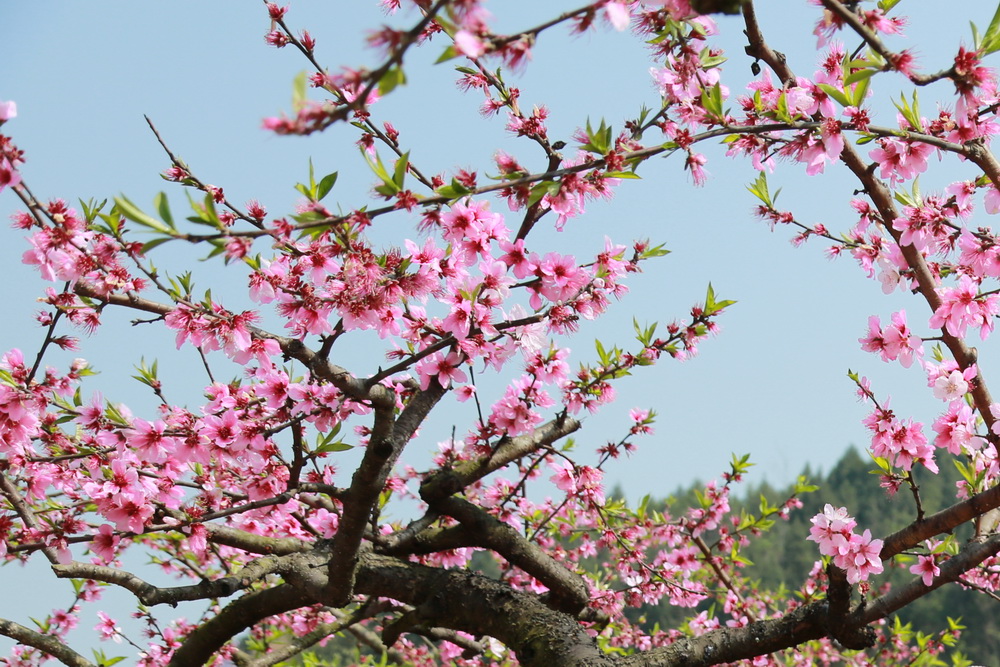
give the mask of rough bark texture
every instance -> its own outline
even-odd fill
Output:
[[[465,631],[477,636],[486,635],[495,637],[512,649],[525,667],[610,667],[615,662],[600,651],[595,642],[572,616],[550,609],[535,595],[515,591],[506,584],[467,571],[435,569],[380,555],[366,554],[360,560],[356,584],[357,592],[372,595],[386,595],[415,606],[418,619],[426,620],[428,625],[439,625]]]

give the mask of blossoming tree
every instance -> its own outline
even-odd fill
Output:
[[[8,350],[0,366],[0,555],[9,562],[46,558],[55,577],[73,581],[74,602],[40,620],[0,618],[0,633],[18,642],[6,664],[113,664],[115,656],[87,658],[66,639],[82,606],[96,604],[108,586],[133,594],[146,637],[129,637],[106,609],[96,630],[104,639],[127,639],[141,665],[278,665],[339,635],[354,637],[377,660],[409,664],[597,666],[752,664],[909,663],[933,659],[959,632],[942,618],[941,634],[909,644],[885,619],[941,585],[961,585],[993,594],[997,587],[1000,415],[969,334],[988,339],[999,311],[1000,246],[990,229],[972,221],[1000,210],[1000,165],[989,149],[1000,104],[994,75],[981,61],[1000,48],[1000,14],[934,74],[916,69],[912,50],[889,48],[905,24],[893,1],[814,0],[820,69],[797,73],[762,32],[752,3],[675,0],[599,0],[514,34],[496,34],[477,0],[383,0],[385,10],[410,23],[370,33],[384,60],[376,69],[332,69],[317,60],[313,34],[296,26],[289,8],[265,2],[268,44],[298,51],[311,70],[287,116],[264,119],[265,131],[302,136],[349,123],[373,175],[374,193],[331,205],[336,173],[297,186],[305,201],[292,216],[275,217],[258,201],[234,202],[174,154],[151,126],[170,163],[163,178],[196,194],[189,224],[176,220],[164,195],[149,208],[121,196],[104,205],[37,199],[19,170],[26,157],[10,137],[0,134],[0,188],[24,204],[14,223],[30,237],[24,258],[45,280],[42,341],[35,352]],[[930,306],[930,319],[902,311],[869,320],[862,348],[917,371],[944,407],[931,426],[894,414],[883,392],[853,372],[883,487],[914,496],[914,522],[879,538],[851,517],[858,509],[831,507],[812,519],[818,566],[793,597],[754,589],[740,550],[799,503],[795,496],[737,516],[728,499],[748,464],[742,458],[691,507],[658,512],[604,496],[604,471],[653,428],[654,412],[636,408],[618,440],[581,459],[568,444],[586,415],[614,400],[616,383],[640,367],[690,357],[732,303],[709,291],[684,317],[662,326],[639,326],[629,347],[598,345],[596,357],[570,357],[565,340],[627,292],[628,278],[666,250],[644,241],[607,240],[595,257],[576,257],[534,243],[542,226],[568,230],[590,200],[606,197],[654,156],[679,153],[696,184],[707,178],[701,144],[722,140],[732,158],[748,159],[760,174],[749,186],[761,219],[794,229],[794,241],[823,240],[832,256],[849,255],[885,291],[903,290]],[[546,108],[524,109],[506,71],[526,67],[536,42],[555,31],[631,30],[649,45],[660,108],[642,111],[619,128],[586,120],[569,145],[548,138]],[[488,180],[467,169],[435,176],[422,170],[376,102],[405,82],[404,55],[429,48],[458,70],[459,84],[545,160],[541,171],[524,166],[528,159],[497,152]],[[77,346],[66,324],[99,336],[104,312],[119,308],[176,333],[176,344],[230,360],[241,372],[230,384],[208,380],[202,406],[169,403],[154,365],[140,364],[138,377],[161,405],[145,415],[87,389],[88,364],[46,368],[46,351]],[[767,177],[781,161],[812,176],[843,167],[857,180],[856,223],[845,231],[804,224],[777,205]],[[153,265],[161,245],[195,243],[243,280],[250,309],[240,310],[195,290],[189,273]],[[741,13],[753,83],[739,94],[727,88],[711,12]],[[960,463],[956,503],[926,515],[912,473],[920,465],[936,473],[943,449]],[[432,462],[415,468],[411,442],[436,407],[462,405],[462,433],[442,434]],[[913,183],[933,156],[974,164],[975,176],[922,196]],[[357,375],[341,343],[348,332],[361,332],[387,361],[372,376]],[[681,628],[650,628],[630,621],[624,610],[658,602],[690,611]],[[179,580],[163,587],[125,565],[136,550],[150,554]],[[954,99],[925,117],[918,106],[920,87],[942,79],[953,83]],[[884,80],[912,86],[883,125],[875,91]],[[383,248],[370,241],[373,228],[389,221],[415,222],[415,233]],[[890,589],[877,576],[892,566],[912,572],[910,583]],[[392,519],[396,504],[418,508],[411,521]],[[349,449],[359,450],[353,471],[335,468]],[[1,102],[0,124],[16,118],[14,102]],[[973,524],[971,540],[952,536],[964,524]]]

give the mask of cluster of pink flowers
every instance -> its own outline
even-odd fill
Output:
[[[868,335],[858,340],[865,351],[879,353],[884,361],[891,361],[898,360],[903,367],[908,368],[912,365],[914,359],[922,356],[924,352],[921,339],[912,333],[907,324],[905,311],[900,311],[891,315],[891,325],[885,329],[882,328],[880,320],[877,316],[870,316]]]
[[[822,555],[833,558],[833,564],[845,571],[849,582],[853,584],[866,581],[871,575],[881,573],[883,569],[880,553],[883,545],[882,540],[872,539],[870,531],[866,529],[861,535],[855,534],[856,521],[848,515],[846,508],[834,508],[828,503],[823,512],[814,516],[811,521],[813,525],[808,539],[818,544]]]
[[[386,206],[340,215],[323,205],[315,183],[291,219],[268,220],[265,207],[251,201],[245,215],[228,206],[222,188],[203,184],[179,161],[163,173],[167,180],[198,189],[219,206],[217,248],[227,259],[250,267],[248,294],[255,303],[271,304],[292,340],[262,331],[260,313],[227,309],[209,297],[196,304],[178,283],[168,289],[142,254],[144,246],[126,241],[129,221],[81,214],[57,200],[15,217],[15,225],[31,234],[22,260],[67,290],[48,289],[39,322],[47,326],[63,317],[91,332],[100,325],[100,301],[131,302],[152,283],[170,305],[143,304],[176,334],[177,345],[222,352],[244,369],[240,380],[207,386],[205,404],[191,410],[167,403],[155,374],[140,373],[162,404],[147,420],[96,395],[88,400],[75,393],[87,366],[75,361],[68,372],[28,368],[19,350],[5,354],[0,365],[0,453],[26,504],[46,508],[41,524],[0,512],[0,558],[20,558],[7,544],[34,545],[65,561],[74,542],[87,541],[94,564],[111,564],[135,542],[184,553],[206,572],[247,563],[253,555],[210,539],[208,522],[254,535],[310,541],[335,538],[345,522],[330,456],[350,447],[368,447],[380,419],[367,388],[386,393],[389,407],[405,413],[419,392],[445,390],[477,415],[465,436],[439,444],[433,463],[443,470],[462,462],[489,463],[501,446],[601,408],[616,398],[615,380],[662,358],[688,359],[713,332],[725,306],[711,296],[682,320],[643,334],[635,351],[598,346],[599,362],[572,366],[561,339],[626,292],[625,278],[659,250],[642,240],[630,248],[607,239],[592,258],[536,247],[531,225],[550,223],[559,231],[596,199],[608,199],[627,172],[651,155],[675,151],[698,186],[710,176],[699,142],[726,133],[727,156],[748,156],[758,171],[773,171],[782,157],[814,176],[852,151],[858,134],[873,142],[857,171],[896,188],[927,172],[931,157],[954,152],[975,163],[975,152],[999,131],[995,74],[981,64],[984,53],[961,48],[946,74],[957,90],[957,102],[926,119],[903,98],[896,130],[877,126],[866,104],[870,81],[890,69],[918,82],[912,51],[849,56],[840,43],[828,45],[812,78],[758,71],[744,94],[731,97],[723,79],[723,54],[709,42],[717,27],[683,0],[603,0],[574,13],[571,30],[578,33],[601,21],[620,31],[632,26],[651,46],[650,76],[663,106],[645,121],[574,133],[575,156],[550,139],[550,109],[543,104],[521,108],[521,91],[481,64],[484,57],[523,68],[543,28],[510,37],[495,35],[481,0],[439,4],[440,13],[417,34],[387,26],[369,33],[368,43],[387,59],[385,69],[315,70],[309,81],[324,101],[298,99],[289,115],[264,119],[263,128],[280,135],[319,133],[350,115]],[[776,516],[784,518],[797,502],[794,496],[757,519],[734,516],[729,494],[743,467],[706,486],[696,506],[676,513],[632,509],[604,497],[605,463],[634,449],[634,436],[652,433],[653,411],[633,409],[625,437],[596,448],[596,463],[547,442],[461,489],[465,497],[533,541],[555,559],[587,573],[591,607],[617,624],[608,645],[645,649],[676,641],[680,631],[642,631],[623,616],[624,607],[669,603],[690,608],[714,596],[728,620],[703,610],[688,622],[695,635],[724,627],[742,627],[772,614],[769,595],[740,596],[741,549]],[[873,186],[852,203],[861,219],[840,238],[823,222],[800,223],[790,211],[776,209],[761,173],[758,215],[770,223],[797,226],[794,245],[818,235],[837,244],[829,255],[850,254],[884,292],[912,289],[935,307],[928,323],[953,352],[973,327],[985,341],[1000,313],[1000,297],[986,283],[1000,276],[1000,244],[991,231],[969,226],[979,189],[986,213],[1000,212],[1000,189],[986,177],[953,183],[941,194],[895,191],[899,206],[879,200]],[[505,117],[507,132],[544,151],[550,166],[537,175],[508,153],[495,153],[499,184],[482,187],[472,169],[425,177],[410,160],[392,123],[372,121],[370,107],[402,77],[403,51],[444,33],[451,38],[444,56],[464,58],[460,87],[484,93],[483,115]],[[936,470],[935,447],[965,456],[990,485],[1000,474],[996,449],[986,444],[1000,432],[1000,404],[983,405],[985,380],[969,355],[956,361],[926,361],[923,342],[900,309],[885,326],[873,315],[859,344],[884,360],[925,369],[930,392],[948,406],[933,424],[933,445],[917,421],[899,418],[859,379],[859,393],[875,405],[863,422],[881,467]],[[858,527],[845,508],[827,507],[813,518],[809,538],[856,585],[881,572],[882,542]],[[362,380],[346,371],[332,380],[308,363],[301,378],[275,361],[318,339],[318,365],[343,335],[369,331],[383,342],[390,365]],[[427,238],[379,250],[364,231],[382,215],[410,216]],[[267,2],[272,47],[297,46],[313,61],[314,38],[285,28],[287,8]],[[388,475],[381,496],[419,500],[416,488],[435,473],[399,463]],[[414,665],[439,660],[478,666],[488,658],[466,660],[458,643],[444,643],[436,657],[427,646],[404,638],[396,645]],[[194,627],[183,622],[156,629],[142,664],[163,664]],[[336,619],[318,606],[282,614],[272,622],[300,637]],[[22,153],[0,134],[0,190],[21,184]],[[882,11],[849,7],[872,34],[898,35],[904,22]],[[463,547],[412,556],[419,563],[440,568],[465,568],[475,552]],[[909,568],[930,587],[940,574],[936,543]],[[839,654],[828,640],[792,656],[803,664],[833,662]],[[849,24],[827,6],[815,29],[821,45]],[[546,583],[510,565],[503,581],[528,592],[545,593]],[[75,607],[50,614],[51,635],[62,637],[75,621]],[[494,194],[523,220],[515,233],[484,196]],[[479,383],[482,373],[518,369],[503,389]],[[366,541],[403,533],[400,523],[372,523]],[[116,620],[102,614],[96,630],[103,639],[122,640]],[[819,568],[801,590],[807,600],[823,595]],[[559,497],[539,499],[526,489],[545,478]],[[390,178],[378,155],[380,146],[400,157]],[[0,126],[17,115],[13,102],[0,102]],[[883,484],[894,490],[911,477],[888,471]],[[253,254],[262,234],[273,244],[271,257]],[[158,242],[186,237],[171,224]],[[403,0],[381,0],[388,13],[401,8]],[[52,336],[52,343],[72,350],[73,339]],[[164,569],[182,577],[191,574],[169,561]],[[964,481],[959,493],[978,491]],[[220,650],[219,663],[236,649]]]
[[[886,403],[886,407],[878,407],[862,422],[872,433],[871,451],[874,455],[888,460],[890,464],[908,471],[916,463],[922,464],[934,473],[939,471],[934,459],[934,447],[928,443],[923,433],[923,424],[909,419],[904,421],[897,419]]]
[[[969,276],[965,275],[960,278],[958,287],[953,288],[941,287],[937,291],[942,303],[935,311],[929,322],[931,327],[947,329],[950,334],[959,338],[964,338],[968,327],[978,327],[980,338],[985,341],[995,328],[994,319],[1000,312],[1000,295],[994,294],[982,297],[979,293],[979,285]]]

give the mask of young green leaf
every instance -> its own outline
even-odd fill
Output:
[[[123,196],[114,197],[115,205],[119,213],[127,219],[146,227],[162,233],[169,234],[171,230],[161,222],[146,214],[127,198]]]

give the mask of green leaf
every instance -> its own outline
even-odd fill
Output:
[[[864,102],[871,82],[871,77],[867,77],[859,81],[853,90],[852,97],[853,106],[860,108]]]
[[[455,47],[454,44],[450,44],[442,53],[435,62],[435,64],[439,64],[455,58],[459,56],[460,54]],[[460,70],[463,68],[455,68]]]
[[[642,252],[641,259],[645,259],[657,257],[666,256],[672,252],[664,247],[667,244],[661,244],[656,246],[648,248]]]
[[[528,206],[532,206],[541,200],[544,196],[550,192],[550,188],[554,185],[558,188],[558,184],[551,181],[541,181],[532,187],[528,199]]]
[[[759,199],[769,208],[773,208],[773,201],[769,191],[765,172],[760,172],[757,178],[754,182],[747,186],[747,190]]]
[[[722,64],[728,60],[728,58],[722,55],[717,54],[713,55],[712,50],[706,46],[699,54],[699,59],[703,69],[709,69],[714,68]]]
[[[164,192],[160,191],[154,198],[154,204],[161,218],[171,229],[175,229],[175,227],[167,198]]]
[[[1000,49],[1000,5],[999,3],[990,24],[982,38],[980,45],[980,49],[984,55],[992,53]]]
[[[174,239],[168,236],[155,239],[145,243],[141,249],[141,253],[145,255],[151,250],[158,246],[163,244]]]
[[[362,151],[370,167],[377,177],[384,182],[390,182],[392,181],[378,153],[376,154],[374,163],[366,152]]]
[[[214,199],[212,194],[208,193],[205,196],[203,204],[204,219],[210,224],[222,230],[222,225],[218,215]]]
[[[92,222],[97,215],[104,207],[107,203],[107,199],[102,200],[100,203],[95,205],[93,198],[85,202],[81,199],[78,199],[85,217],[88,222]]]
[[[406,78],[403,69],[397,66],[389,69],[380,79],[378,85],[380,95],[385,96],[397,87],[406,83]]]
[[[721,120],[724,116],[722,105],[721,85],[717,83],[708,89],[703,90],[701,98],[702,102],[702,106],[710,115]]]
[[[124,660],[126,658],[122,656],[110,658],[105,654],[103,650],[91,649],[96,663],[100,667],[110,667],[115,664]]]
[[[737,302],[733,300],[716,301],[715,293],[711,283],[709,283],[704,311],[705,315],[712,315],[719,312],[725,308]]]
[[[338,172],[334,172],[324,177],[321,180],[316,189],[316,201],[320,201],[333,189],[338,177]]]
[[[843,91],[828,84],[819,84],[819,88],[836,101],[842,106],[846,107],[851,106],[851,100],[845,95]]]
[[[307,84],[308,86],[307,72],[303,70],[296,75],[293,80],[292,103],[292,108],[297,112],[301,110],[306,105],[307,99]]]
[[[403,190],[404,182],[408,167],[408,152],[405,152],[396,162],[393,177],[393,183],[401,190]]]
[[[745,454],[738,458],[735,454],[732,454],[731,466],[734,473],[742,474],[747,472],[752,467],[757,464],[750,462],[750,454]]]
[[[857,82],[869,79],[880,71],[877,69],[868,68],[864,69],[861,69],[851,73],[844,79],[845,86],[848,86]],[[825,84],[821,84],[822,87]]]
[[[449,199],[458,199],[470,193],[472,191],[453,178],[451,184],[439,187],[435,191],[440,195],[448,198]]]
[[[788,110],[787,98],[787,94],[783,91],[780,95],[775,108],[775,115],[777,119],[786,122],[792,122],[792,118]]]
[[[206,261],[225,252],[226,248],[225,244],[223,242],[214,240],[209,240],[208,243],[213,249],[201,260]]]
[[[348,451],[354,447],[341,441],[336,442],[322,444],[313,451],[316,453],[324,453]]]
[[[150,216],[141,211],[137,206],[124,196],[114,198],[115,204],[119,212],[126,218],[141,225],[162,233],[170,234],[170,229]]]
[[[637,339],[644,347],[648,347],[652,342],[658,323],[655,322],[651,325],[644,327],[640,326],[637,319],[633,317],[633,327],[637,335]]]
[[[919,107],[918,93],[914,89],[912,97],[912,104],[906,100],[905,96],[901,94],[900,103],[893,103],[915,131],[924,132],[922,125]]]
[[[582,145],[581,149],[587,151],[603,155],[607,154],[611,150],[612,130],[602,118],[599,126],[596,131],[592,128],[589,117],[586,123],[586,130],[587,142]]]
[[[605,348],[603,344],[599,339],[595,339],[595,345],[599,360],[601,361],[602,365],[607,365],[609,358]]]

